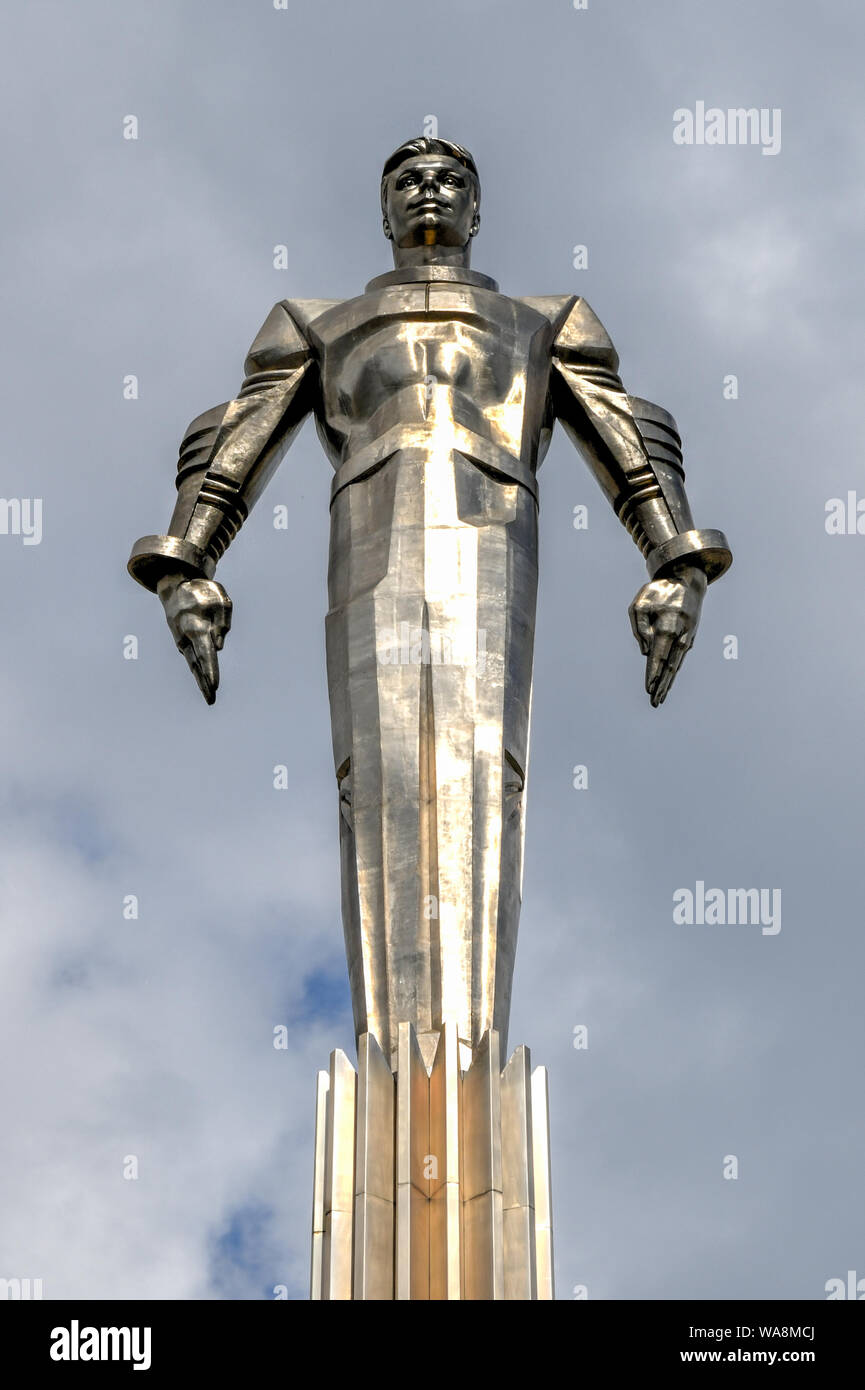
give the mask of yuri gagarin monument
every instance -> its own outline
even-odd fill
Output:
[[[237,398],[194,419],[180,445],[176,505],[166,533],[137,541],[128,564],[132,576],[161,599],[170,629],[208,704],[217,696],[219,651],[230,628],[231,604],[214,571],[308,414],[333,467],[326,649],[341,860],[342,911],[358,1052],[357,1072],[340,1050],[319,1078],[311,1295],[316,1298],[548,1298],[553,1296],[545,1076],[521,1046],[504,1066],[521,891],[538,551],[538,469],[559,419],[645,558],[649,577],[630,607],[633,630],[646,661],[646,689],[653,705],[662,704],[696,633],[706,586],[726,570],[732,557],[722,532],[695,528],[684,487],[681,441],[670,413],[624,390],[612,341],[586,301],[575,294],[511,298],[469,262],[479,225],[480,183],[472,155],[451,141],[424,137],[401,144],[384,165],[380,205],[395,264],[352,300],[282,300],[272,309],[250,348]]]

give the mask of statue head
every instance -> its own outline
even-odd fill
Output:
[[[466,248],[479,226],[480,181],[473,158],[464,147],[443,139],[422,136],[405,142],[385,162],[380,186],[384,234],[399,248],[436,245],[455,248]]]

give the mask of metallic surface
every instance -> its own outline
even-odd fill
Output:
[[[140,540],[129,563],[135,578],[160,589],[176,635],[208,697],[215,693],[214,662],[230,619],[211,574],[304,418],[311,412],[333,469],[327,656],[341,846],[343,918],[357,1034],[372,1032],[393,1061],[398,1021],[413,1021],[421,1041],[452,1021],[469,1054],[489,1027],[506,1039],[520,902],[537,570],[537,473],[557,417],[583,453],[620,518],[647,558],[652,581],[634,603],[635,634],[649,657],[650,695],[660,703],[693,636],[704,586],[730,563],[722,533],[695,529],[685,493],[678,431],[669,412],[624,392],[610,338],[585,301],[573,295],[515,299],[501,294],[493,279],[450,262],[404,265],[373,280],[361,296],[347,301],[283,301],[274,307],[249,351],[244,384],[234,401],[195,419],[181,447],[177,503],[168,536]],[[214,632],[213,651],[188,632],[196,613]],[[660,614],[675,628],[668,638]]]
[[[532,1134],[531,1060],[528,1048],[521,1046],[516,1050],[502,1073],[501,1086],[503,1271],[505,1299],[533,1300],[537,1298],[536,1221],[534,1190],[534,1156]]]
[[[685,491],[681,441],[674,417],[661,407],[625,392],[613,343],[587,302],[576,295],[513,298],[470,266],[471,243],[479,227],[480,185],[470,153],[446,141],[420,139],[400,147],[385,164],[381,192],[383,226],[396,263],[351,300],[283,300],[274,306],[251,346],[237,397],[195,418],[180,445],[176,505],[166,534],[138,540],[128,563],[132,576],[160,596],[170,629],[208,703],[214,702],[232,606],[214,572],[305,418],[312,416],[333,471],[326,647],[340,839],[343,922],[357,1038],[373,1035],[383,1056],[366,1044],[360,1082],[364,1144],[388,1108],[382,1066],[397,1067],[396,1285],[401,1296],[455,1297],[466,1287],[499,1298],[503,1280],[527,1288],[514,1251],[526,1248],[529,1194],[503,1192],[497,1143],[498,1063],[478,1049],[496,1033],[505,1053],[521,896],[537,574],[537,474],[557,419],[574,442],[647,563],[649,577],[630,606],[632,629],[646,661],[645,687],[653,706],[663,703],[696,633],[706,586],[726,570],[732,557],[722,532],[696,528]],[[349,1297],[352,1279],[345,1252],[353,1212],[342,1167],[354,1094],[342,1059],[329,1078],[324,1200],[321,1284],[324,1297]],[[441,1173],[427,1213],[435,1257],[424,1275],[415,1265],[416,1229],[415,1081],[431,1067],[430,1146],[441,1148]],[[357,1199],[363,1250],[353,1278],[363,1297],[391,1277],[385,1265],[371,1273],[371,1250],[385,1250],[389,1213],[368,1145],[360,1151]],[[548,1153],[532,1128],[539,1297],[552,1288]],[[487,1135],[470,1153],[468,1217],[463,1196],[458,1239],[454,1186],[460,1183],[453,1151],[464,1087],[471,1131]],[[525,1150],[530,1129],[520,1084],[504,1088]],[[532,1084],[532,1115],[544,1108],[542,1092]]]
[[[352,1299],[353,1269],[354,1182],[356,1074],[348,1059],[340,1049],[331,1054],[327,1100],[326,1129],[324,1164],[324,1243],[322,1263],[322,1297],[328,1300],[348,1300]]]
[[[430,1295],[430,1220],[429,1181],[427,1175],[430,1144],[430,1112],[429,1081],[414,1030],[409,1023],[400,1023],[398,1030],[398,1063],[396,1083],[396,1211],[395,1256],[396,1271],[394,1297],[399,1300],[427,1299]]]
[[[534,1189],[535,1243],[538,1299],[545,1300],[554,1298],[554,1270],[552,1224],[552,1206],[548,1076],[546,1068],[538,1066],[532,1074],[531,1082],[532,1136],[532,1166]]]
[[[379,1299],[392,1297],[393,1286],[394,1238],[394,1143],[395,1083],[388,1063],[372,1034],[364,1034],[359,1043],[358,1059],[355,1167],[353,1299]]]
[[[353,1071],[341,1051],[332,1053],[330,1073],[320,1073],[318,1105],[324,1104],[328,1148],[317,1143],[314,1184],[314,1254],[310,1287],[312,1299],[443,1300],[531,1300],[553,1298],[549,1203],[546,1077],[541,1067],[532,1077],[528,1049],[519,1047],[502,1073],[500,1069],[500,1042],[494,1029],[484,1035],[466,1072],[461,1069],[455,1024],[446,1025],[438,1036],[434,1059],[428,1074],[412,1025],[403,1022],[398,1029],[398,1065],[395,1081],[375,1040],[365,1033],[359,1043],[356,1120],[351,1103]],[[336,1220],[334,1163],[354,1174],[354,1221]],[[535,1188],[540,1184],[544,1226],[536,1227]]]
[[[325,1173],[327,1134],[327,1112],[329,1085],[329,1072],[318,1071],[316,1097],[314,1180],[310,1278],[311,1298],[320,1300],[323,1296],[323,1260],[326,1235],[325,1220]]]
[[[502,1179],[502,1121],[498,1033],[492,1031],[484,1034],[463,1081],[463,1164],[464,1298],[474,1300],[502,1299],[504,1295],[503,1208]]]
[[[461,1167],[462,1101],[462,1081],[456,1024],[448,1023],[442,1027],[429,1079],[429,1124],[430,1156],[434,1161],[429,1189],[430,1205],[430,1298],[436,1300],[455,1300],[461,1297],[463,1278]]]

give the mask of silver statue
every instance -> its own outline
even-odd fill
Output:
[[[360,296],[346,301],[285,299],[274,306],[251,347],[238,397],[193,420],[181,444],[176,505],[167,533],[138,541],[128,564],[134,578],[160,595],[172,634],[208,703],[214,703],[219,677],[217,654],[231,625],[231,603],[214,570],[310,412],[332,466],[327,661],[341,840],[342,909],[357,1036],[372,1033],[388,1058],[396,1057],[398,1024],[413,1024],[428,1068],[443,1024],[455,1025],[466,1066],[487,1029],[497,1029],[504,1057],[521,891],[537,572],[537,469],[547,450],[555,419],[561,421],[645,557],[650,577],[629,608],[633,630],[646,661],[646,688],[653,706],[662,704],[695,636],[705,589],[732,561],[723,533],[695,528],[684,488],[681,442],[667,411],[624,392],[614,345],[586,301],[575,295],[511,298],[470,266],[471,243],[479,228],[480,184],[469,151],[444,139],[418,138],[400,146],[385,164],[381,186],[384,234],[392,242],[395,269],[372,280]]]

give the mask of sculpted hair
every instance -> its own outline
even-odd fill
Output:
[[[382,172],[381,189],[381,199],[383,209],[385,204],[385,188],[388,175],[405,160],[417,155],[442,155],[453,159],[462,164],[473,177],[476,187],[476,193],[478,204],[480,197],[480,182],[477,168],[472,155],[465,147],[444,139],[422,136],[405,142],[396,149],[385,162]]]

